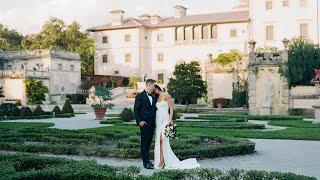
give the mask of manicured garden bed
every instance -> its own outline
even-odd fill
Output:
[[[8,123],[2,122],[0,125],[0,149],[5,150],[27,152],[32,152],[60,154],[87,155],[88,156],[113,157],[124,158],[140,158],[140,135],[136,126],[134,126],[135,130],[136,131],[116,130],[110,127],[105,127],[83,130],[63,130],[41,127],[34,127],[22,128],[13,123]],[[189,133],[179,133],[178,139],[171,139],[171,146],[179,158],[183,159],[191,157],[203,158],[249,154],[254,152],[255,145],[248,140],[231,138],[213,137]],[[126,125],[130,127],[134,125]],[[151,150],[151,158],[153,154]]]
[[[233,179],[262,180],[267,179],[282,180],[286,179],[295,180],[316,180],[316,178],[299,175],[291,173],[270,172],[251,170],[247,171],[234,169],[226,172],[216,169],[203,169],[181,170],[172,170],[155,172],[153,175],[149,176],[138,175],[140,169],[132,166],[127,168],[113,167],[109,165],[100,165],[93,161],[78,161],[59,158],[47,157],[29,154],[15,154],[17,155],[9,154],[0,154],[0,177],[5,180],[14,179],[82,179],[112,179],[116,180],[121,179],[153,180],[169,180],[174,179],[178,180],[187,179],[192,179],[196,180],[203,179]]]
[[[210,128],[229,129],[264,129],[265,127],[264,125],[258,124],[252,124],[241,122],[226,121],[222,122],[216,121],[192,121],[194,122],[186,121],[176,121],[178,126],[181,127],[191,127],[206,128]]]
[[[224,114],[221,113],[217,114],[200,114],[199,117],[200,118],[214,119],[225,118],[244,118],[248,120],[263,120],[267,121],[272,120],[302,120],[303,118],[304,117],[296,116],[271,116],[253,115],[249,115],[231,114]]]

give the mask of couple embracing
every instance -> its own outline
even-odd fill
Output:
[[[137,124],[140,128],[141,136],[141,155],[143,162],[144,168],[149,169],[188,169],[201,167],[200,166],[195,158],[188,159],[181,161],[179,160],[172,150],[170,146],[169,137],[164,136],[164,130],[166,125],[173,122],[173,102],[169,94],[163,92],[161,88],[155,83],[156,81],[149,78],[146,82],[146,86],[145,90],[136,97],[134,107],[134,113]],[[154,162],[154,166],[149,159],[149,152],[153,137],[155,132]]]

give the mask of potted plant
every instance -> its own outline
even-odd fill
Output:
[[[223,109],[221,108],[228,106],[226,105],[230,103],[227,101],[231,101],[229,100],[221,97],[219,98],[214,99],[214,103],[217,107],[219,109]]]
[[[95,86],[97,87],[93,87],[92,92],[93,103],[92,106],[93,108],[97,119],[100,120],[104,119],[104,118],[107,108],[111,109],[115,106],[113,105],[115,104],[109,103],[112,99],[110,90],[103,86]]]

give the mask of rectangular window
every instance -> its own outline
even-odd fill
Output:
[[[11,70],[12,70],[12,66],[13,65],[9,64],[7,66],[6,64],[6,69]]]
[[[74,71],[74,65],[70,65],[70,71]]]
[[[163,34],[159,33],[161,34],[157,34],[157,40],[158,42],[162,42],[163,40]]]
[[[282,6],[285,7],[289,7],[289,0],[283,0],[282,2]]]
[[[131,35],[125,35],[125,42],[130,42],[131,40]]]
[[[185,36],[184,27],[180,27],[176,29],[177,35],[177,41],[183,41]]]
[[[300,24],[300,36],[304,38],[307,38],[308,36],[308,24],[307,23],[304,23]]]
[[[267,26],[266,27],[266,40],[274,40],[274,35],[273,26],[271,25]]]
[[[156,82],[160,83],[164,83],[164,74],[158,74],[158,81]]]
[[[102,41],[104,42],[102,43],[108,43],[108,37],[106,36],[104,36]]]
[[[103,56],[103,63],[108,63],[108,55],[106,54],[104,55]]]
[[[211,38],[213,39],[217,39],[217,34],[218,36],[217,31],[217,25],[212,25],[211,30]]]
[[[158,53],[157,56],[158,62],[163,62],[163,53]]]
[[[267,0],[265,6],[266,6],[265,9],[268,10],[272,10],[272,1],[271,0]]]
[[[126,53],[125,56],[125,62],[131,62],[131,54],[130,53]]]
[[[119,71],[114,71],[115,76],[116,75],[119,74]]]
[[[237,37],[237,33],[236,29],[231,29],[230,32],[230,37]]]
[[[61,72],[62,68],[62,64],[58,64],[58,70],[60,70]]]
[[[308,3],[308,1],[306,0],[301,0],[299,1],[299,5],[302,9],[303,8],[307,7]]]

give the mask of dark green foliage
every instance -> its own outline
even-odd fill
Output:
[[[7,51],[11,51],[18,50],[22,49],[21,42],[23,39],[23,35],[15,30],[14,29],[10,29],[1,24],[0,25],[0,50]]]
[[[230,63],[237,61],[242,60],[243,56],[240,51],[236,50],[231,50],[230,52],[226,53],[219,54],[218,57],[213,60],[213,61],[222,65],[223,66],[224,66]]]
[[[68,93],[67,98],[70,99],[71,104],[86,104],[86,98],[88,98],[88,94],[86,93],[82,93],[84,94],[69,94]]]
[[[120,114],[121,119],[125,122],[129,122],[133,120],[134,120],[134,116],[133,112],[131,108],[124,108]]]
[[[14,104],[10,103],[4,103],[0,105],[0,111],[3,116],[9,116],[12,110],[17,108],[18,107]]]
[[[288,68],[281,71],[286,78],[288,79],[290,87],[292,86],[303,85],[311,85],[311,81],[314,76],[314,69],[316,69],[320,68],[320,48],[315,44],[309,40],[308,40],[304,38],[296,38],[291,41],[289,45],[288,56]]]
[[[40,105],[37,105],[33,112],[33,116],[40,116],[45,114],[45,113],[41,107]]]
[[[232,94],[232,98],[230,102],[231,107],[248,107],[248,91],[233,91]]]
[[[105,87],[100,85],[101,86],[96,86],[94,87],[94,91],[93,93],[96,99],[99,99],[91,106],[94,108],[106,108],[113,109],[111,108],[115,105],[111,103],[106,103],[111,100],[112,100],[112,95],[111,90]]]
[[[74,116],[74,111],[70,102],[71,101],[67,99],[64,104],[62,110],[62,114],[73,114]]]
[[[168,92],[173,98],[178,100],[180,102],[185,101],[187,105],[194,99],[200,98],[205,96],[207,92],[207,86],[205,81],[203,81],[200,72],[200,66],[198,62],[194,61],[193,61],[189,63],[183,62],[181,63],[176,65],[173,73],[173,77],[169,79],[168,88]]]
[[[20,115],[20,109],[17,107],[15,108],[11,111],[9,116],[14,117],[19,117]]]
[[[52,114],[58,115],[63,113],[62,112],[59,107],[60,106],[55,106],[52,111]]]
[[[100,121],[100,124],[119,124],[123,123],[123,121],[118,119],[113,120],[115,119],[107,119],[109,120],[104,120]]]
[[[4,97],[4,93],[3,88],[4,87],[0,86],[0,97]]]
[[[24,83],[25,83],[27,97],[28,99],[28,103],[33,104],[42,104],[42,101],[45,101],[45,94],[49,92],[48,87],[45,86],[42,81],[38,81],[32,78],[27,78]]]
[[[23,118],[27,118],[28,117],[33,116],[33,114],[30,108],[28,107],[22,107],[21,110],[20,116]]]
[[[149,179],[156,180],[169,180],[174,179],[178,180],[187,179],[195,179],[195,177],[202,179],[218,179],[225,180],[230,179],[261,180],[265,179],[298,180],[316,180],[316,178],[289,173],[271,172],[252,170],[247,171],[243,170],[234,169],[224,172],[218,169],[203,169],[181,170],[174,170],[158,171],[149,176],[137,175],[140,171],[140,169],[136,167],[128,167],[126,168],[114,167],[107,165],[99,165],[97,162],[84,160],[79,161],[60,158],[46,157],[30,154],[24,154],[8,155],[0,154],[0,174],[3,179],[76,179],[80,180],[89,179],[93,179],[97,180],[99,179],[122,180],[126,179],[149,180]]]

